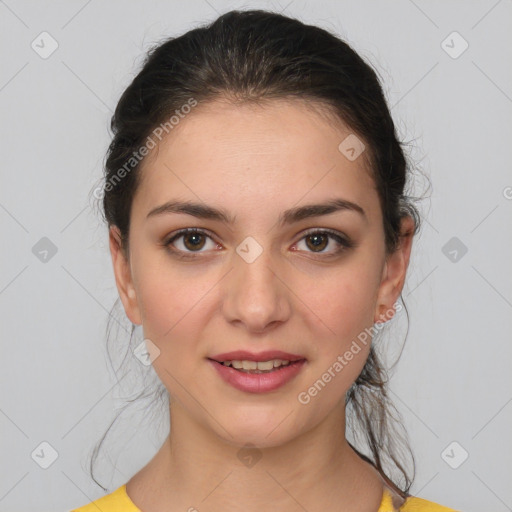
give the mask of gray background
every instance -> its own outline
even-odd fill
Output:
[[[2,355],[0,373],[1,511],[69,510],[104,495],[86,473],[89,451],[109,425],[122,397],[132,397],[140,387],[134,371],[118,385],[105,355],[105,327],[109,312],[117,296],[107,244],[107,232],[88,197],[101,176],[103,159],[109,139],[108,124],[118,98],[136,72],[146,50],[165,36],[177,35],[230,9],[258,7],[282,12],[335,31],[378,68],[401,137],[413,143],[411,155],[420,169],[430,176],[433,187],[421,208],[426,220],[415,244],[408,278],[403,295],[411,317],[408,338],[392,382],[392,397],[403,415],[417,459],[417,474],[412,493],[464,511],[512,510],[511,364],[512,294],[512,225],[511,120],[512,108],[512,1],[330,1],[232,2],[216,0],[172,1],[6,1],[0,1],[0,132],[1,156],[0,218],[2,233],[0,296]],[[102,460],[97,478],[112,490],[127,481],[153,454],[166,433],[165,421],[158,433],[151,429],[158,415],[140,427],[141,411],[135,413],[108,443],[111,461]],[[115,312],[119,346],[129,341],[122,309]],[[59,45],[54,53],[43,59],[30,44],[52,48],[45,30]],[[392,327],[397,348],[404,341],[404,315]],[[47,237],[58,251],[41,260],[48,245]],[[425,193],[426,183],[418,180],[416,194]]]

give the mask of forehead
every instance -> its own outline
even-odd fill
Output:
[[[349,159],[340,148],[341,143],[354,135],[348,126],[326,115],[310,102],[295,99],[289,101],[273,100],[264,104],[245,104],[237,105],[223,101],[216,101],[195,107],[190,114],[184,116],[143,161],[140,169],[141,181],[134,200],[133,211],[144,215],[156,206],[172,199],[191,199],[218,205],[239,215],[241,206],[278,211],[299,203],[341,197],[359,204],[372,215],[377,215],[378,199],[365,152],[355,159]]]

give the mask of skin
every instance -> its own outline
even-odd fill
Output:
[[[403,286],[411,250],[413,219],[404,218],[402,245],[392,254],[386,254],[380,202],[363,155],[351,162],[337,148],[351,130],[341,123],[335,124],[298,99],[258,105],[235,105],[219,101],[199,106],[176,126],[143,161],[142,182],[132,204],[128,255],[121,250],[117,227],[110,227],[110,246],[116,283],[127,316],[161,352],[151,364],[170,393],[171,432],[154,458],[126,484],[131,500],[145,512],[164,510],[238,511],[257,512],[270,503],[279,511],[377,511],[384,487],[377,471],[352,451],[345,438],[345,393],[364,367],[370,342],[306,405],[300,403],[296,397],[311,386],[347,350],[357,335],[378,321],[390,319]],[[206,358],[239,348],[257,352],[273,348],[302,355],[308,362],[296,377],[275,392],[259,394],[241,392],[220,379]],[[312,203],[322,203],[341,196],[362,206],[367,218],[349,209],[279,227],[277,220],[283,210]],[[236,218],[233,225],[180,213],[169,213],[145,219],[149,211],[171,199],[201,202],[223,209]],[[186,227],[204,228],[213,236],[198,238],[204,245],[195,253],[189,237],[175,239],[173,247],[191,256],[186,261],[175,256],[163,244],[174,232]],[[338,242],[328,237],[317,250],[303,233],[310,228],[335,230],[357,244],[335,255]],[[264,251],[250,264],[236,253],[237,246],[250,235]],[[237,456],[246,443],[253,443],[261,459],[250,468]]]

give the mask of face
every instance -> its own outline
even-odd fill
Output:
[[[150,353],[159,353],[152,365],[169,392],[172,408],[231,443],[270,446],[286,442],[339,415],[347,390],[364,367],[371,341],[354,343],[362,332],[371,328],[385,309],[392,312],[401,290],[409,257],[410,244],[390,256],[385,253],[383,221],[375,185],[368,172],[364,154],[350,159],[337,148],[352,131],[341,124],[335,125],[298,100],[259,106],[235,106],[217,102],[198,107],[176,126],[142,164],[142,180],[132,204],[128,260],[119,249],[117,230],[111,228],[110,241],[117,286],[127,315],[134,324],[142,324],[145,339],[150,340]],[[268,373],[253,374],[212,361],[250,359],[251,355],[217,356],[236,351],[248,351],[257,361],[300,359]],[[178,201],[181,207],[158,208]],[[268,351],[282,351],[285,355],[261,354]],[[323,207],[305,209],[312,204]]]

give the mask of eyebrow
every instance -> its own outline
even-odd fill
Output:
[[[289,209],[283,212],[279,217],[278,224],[282,226],[295,223],[308,218],[331,214],[340,211],[353,211],[359,213],[368,223],[368,219],[363,208],[354,202],[341,198],[337,198],[321,204],[310,204]],[[159,215],[173,213],[187,214],[202,219],[206,219],[218,221],[231,225],[235,223],[236,217],[230,215],[226,210],[210,206],[203,203],[198,203],[187,201],[169,201],[151,210],[147,215],[146,219]]]

